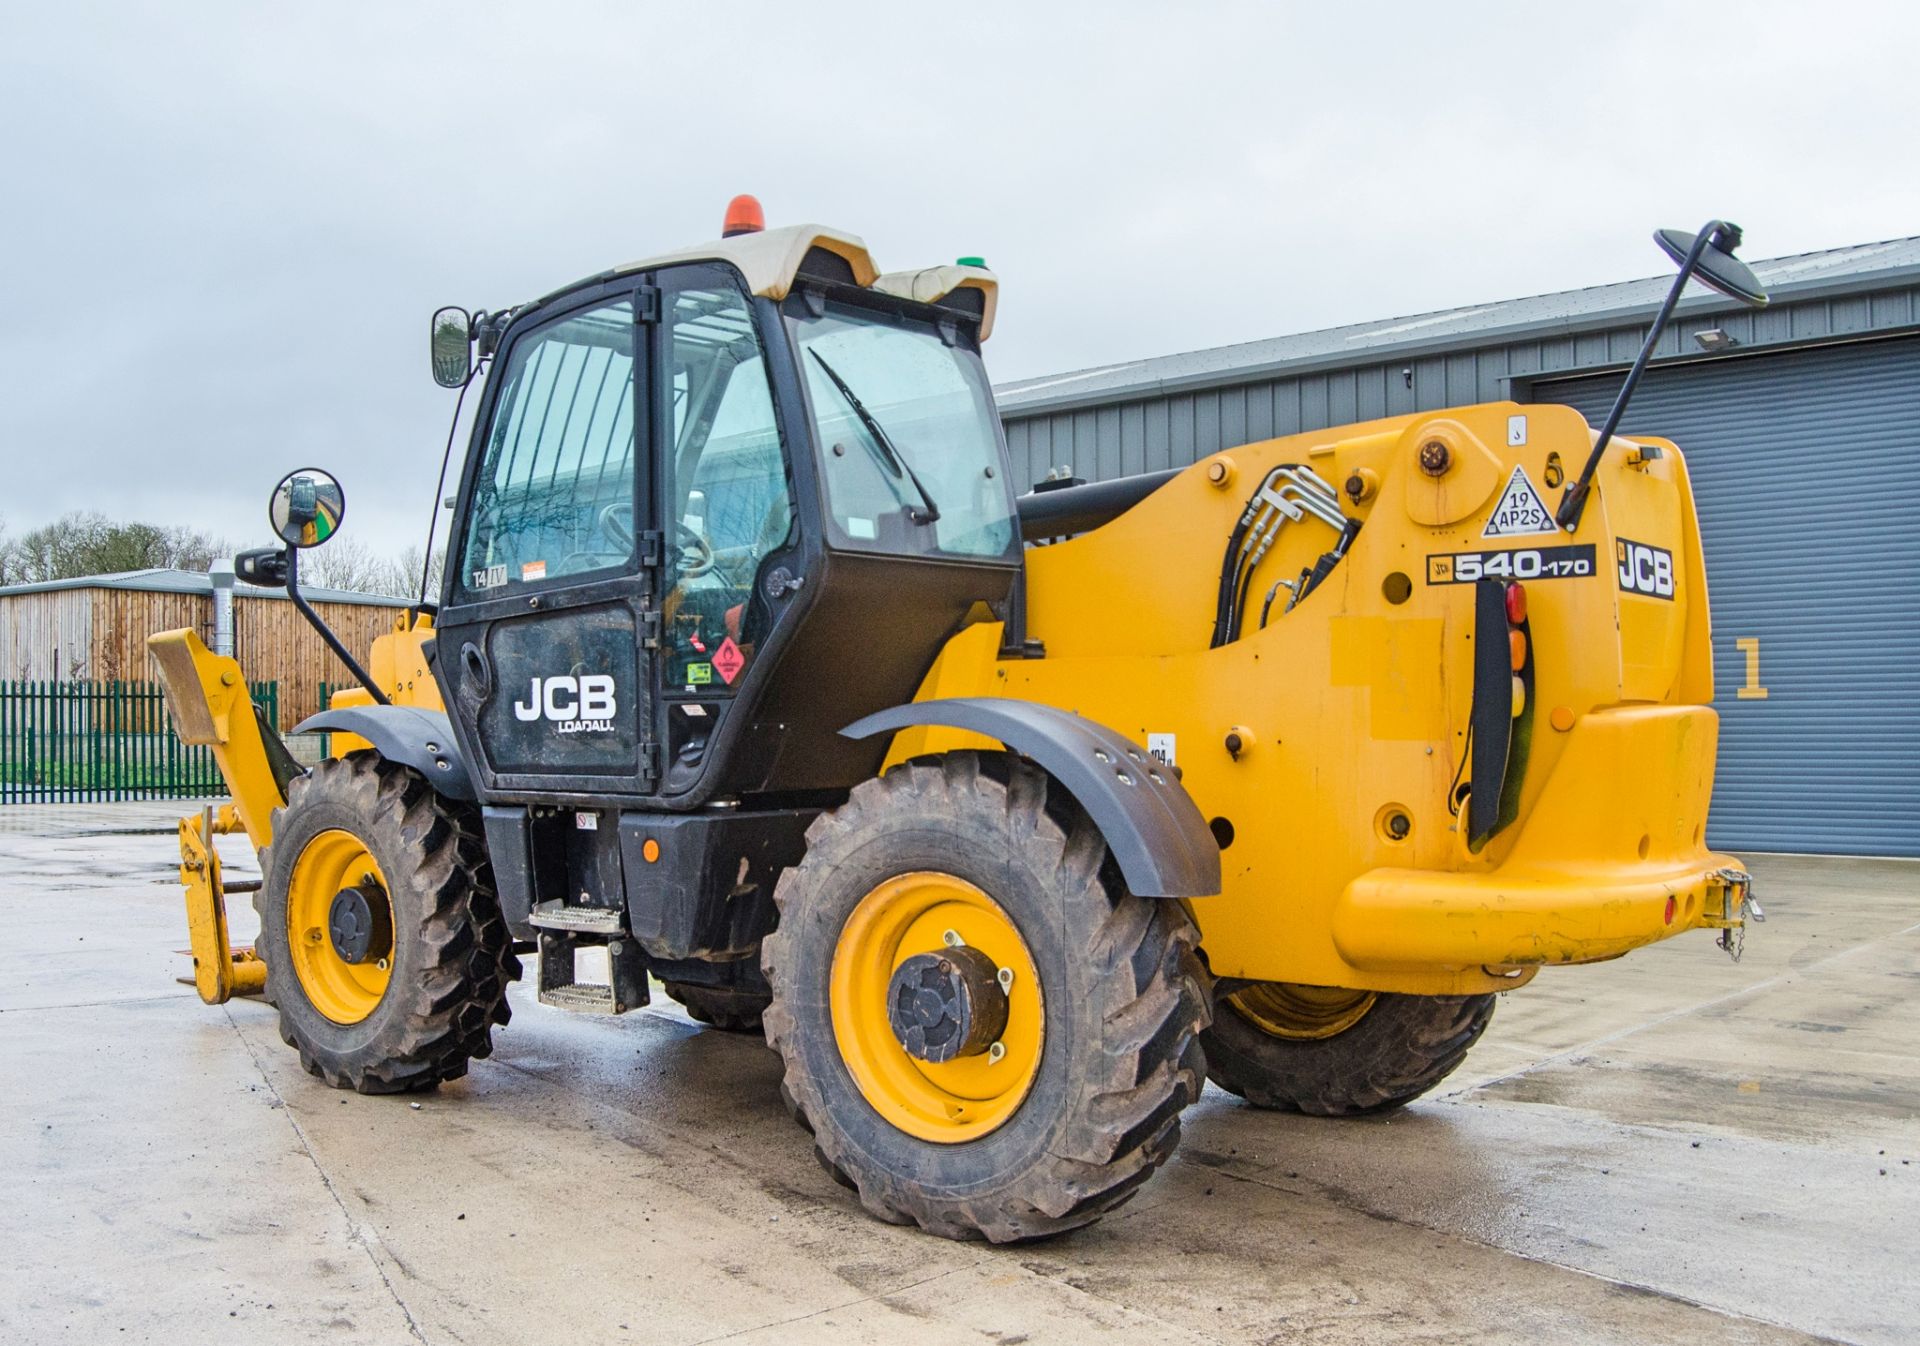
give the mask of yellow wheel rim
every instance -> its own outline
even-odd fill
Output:
[[[1376,992],[1273,982],[1249,986],[1227,997],[1227,1003],[1244,1019],[1272,1037],[1299,1040],[1318,1040],[1332,1037],[1354,1026],[1371,1010],[1377,998]]]
[[[890,1124],[916,1138],[939,1143],[959,1143],[985,1136],[1004,1124],[1022,1104],[1038,1073],[1044,1039],[1044,1000],[1035,964],[1020,933],[1005,911],[980,888],[949,874],[925,871],[901,875],[879,884],[859,902],[841,932],[830,975],[830,1007],[838,1051],[865,1098]],[[945,948],[949,932],[1014,975],[1007,991],[1007,1027],[998,1042],[1004,1049],[933,1064],[911,1056],[896,1037],[889,1020],[889,988],[896,969],[911,957]]]
[[[346,830],[328,829],[309,841],[294,862],[288,885],[287,910],[288,938],[294,972],[310,1004],[330,1021],[344,1025],[361,1022],[378,1006],[389,984],[391,956],[355,964],[340,958],[327,931],[333,901],[343,888],[371,883],[384,895],[388,890],[383,872],[361,841]]]

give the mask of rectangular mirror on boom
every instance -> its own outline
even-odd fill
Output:
[[[1711,220],[1696,235],[1674,229],[1657,229],[1653,240],[1680,268],[1650,327],[1642,347],[1621,386],[1618,395],[1577,478],[1568,485],[1555,515],[1555,524],[1570,534],[1577,530],[1588,500],[1592,479],[1683,292],[1690,280],[1697,280],[1718,293],[1758,309],[1767,306],[1769,295],[1752,270],[1733,254],[1744,240],[1740,226],[1721,220]]]
[[[445,388],[460,388],[467,382],[472,372],[472,345],[473,323],[468,311],[456,306],[447,306],[437,310],[432,318],[430,345],[433,375],[436,383]]]

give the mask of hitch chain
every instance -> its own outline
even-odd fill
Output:
[[[1723,924],[1718,944],[1737,964],[1741,959],[1744,948],[1746,922],[1765,923],[1765,912],[1752,894],[1753,880],[1746,871],[1734,868],[1724,868],[1714,875],[1723,883]]]

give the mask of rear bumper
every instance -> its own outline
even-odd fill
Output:
[[[1332,924],[1336,948],[1352,966],[1375,969],[1460,968],[1579,963],[1611,958],[1686,930],[1726,924],[1728,871],[1739,863],[1701,845],[1712,781],[1718,722],[1710,708],[1637,704],[1590,712],[1573,727],[1536,798],[1524,801],[1518,832],[1503,860],[1489,868],[1434,869],[1378,868],[1355,877],[1336,900]]]
[[[1688,869],[1649,875],[1642,866],[1573,883],[1563,875],[1514,873],[1456,874],[1387,869],[1374,870],[1349,886],[1336,906],[1333,935],[1340,954],[1355,966],[1365,968],[1475,967],[1581,963],[1609,959],[1689,929],[1721,924],[1728,882],[1719,872],[1736,865],[1730,857],[1706,855]]]

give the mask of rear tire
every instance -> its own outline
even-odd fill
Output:
[[[1220,998],[1212,1025],[1203,1037],[1211,1081],[1256,1107],[1330,1117],[1371,1115],[1402,1107],[1435,1087],[1461,1063],[1467,1051],[1485,1031],[1494,1009],[1494,995],[1439,997],[1380,993],[1352,1024],[1320,1037],[1283,1037],[1262,1027],[1238,999],[1245,991]]]
[[[957,753],[900,768],[856,788],[845,805],[812,824],[805,861],[782,876],[775,892],[781,923],[763,947],[763,965],[775,995],[765,1017],[768,1040],[785,1059],[784,1095],[830,1175],[854,1190],[870,1214],[955,1239],[1030,1240],[1086,1225],[1130,1197],[1178,1145],[1180,1111],[1200,1094],[1206,1067],[1197,1036],[1211,1015],[1209,980],[1195,952],[1197,932],[1182,906],[1128,893],[1098,831],[1042,771],[1004,754]],[[975,931],[962,942],[1019,971],[1010,979],[1001,1057],[965,1055],[952,1061],[988,1083],[974,1093],[927,1095],[925,1082],[959,1078],[916,1062],[889,1036],[888,988],[875,1006],[850,968],[895,968],[914,955],[939,952],[944,925]],[[865,933],[872,903],[900,893],[944,894],[933,907],[910,907],[897,944]],[[900,1051],[881,1061],[879,1079],[903,1081],[893,1095],[877,1084],[873,1052]],[[835,1005],[863,1007],[857,1023],[837,1022]]]
[[[336,1087],[372,1094],[425,1089],[465,1074],[469,1059],[490,1055],[492,1027],[509,1021],[506,987],[521,974],[498,903],[476,812],[438,795],[418,772],[364,751],[323,762],[290,783],[287,805],[273,814],[273,842],[261,855],[264,881],[254,900],[262,925],[256,949],[269,968],[264,997],[279,1010],[281,1037],[297,1049],[306,1069]],[[315,920],[311,890],[328,876],[305,869],[344,847],[349,852],[345,883],[377,872],[390,918],[391,948],[386,969],[343,961]],[[294,957],[294,939],[302,940],[301,957]]]
[[[746,1034],[759,1034],[762,1030],[762,1017],[772,997],[763,992],[672,981],[662,983],[667,995],[678,1002],[694,1020],[722,1031]]]

